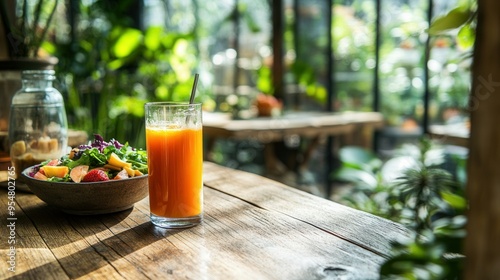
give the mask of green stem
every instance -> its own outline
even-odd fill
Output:
[[[24,39],[27,35],[28,37],[28,25],[29,27],[28,18],[28,5],[27,0],[24,0],[22,4],[22,21],[20,25],[20,29],[21,35],[23,38]]]
[[[34,56],[37,57],[38,51],[47,33],[51,23],[53,17],[57,8],[58,4],[58,0],[56,0],[54,4],[53,8],[46,23],[44,28],[43,29],[42,34],[39,39],[34,46],[35,46],[34,51]],[[38,2],[41,3],[42,1]]]
[[[40,16],[42,9],[44,1],[45,0],[39,0],[34,13],[35,17],[34,21],[33,22],[33,26],[32,28],[34,32],[36,32],[39,21],[40,20]]]

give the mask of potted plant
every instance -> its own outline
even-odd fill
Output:
[[[21,70],[28,70],[52,69],[57,62],[56,57],[45,56],[41,56],[39,51],[42,44],[47,35],[48,30],[58,5],[58,0],[44,0],[32,1],[6,0],[0,2],[0,99],[7,102],[0,103],[0,161],[8,161],[6,141],[8,128],[8,121],[10,110],[10,101],[17,90],[21,89]]]
[[[0,34],[3,38],[0,44],[0,59],[31,58],[39,58],[39,50],[46,36],[56,10],[58,5],[58,0],[46,1],[48,0],[40,0],[36,2],[24,0],[24,1],[7,0],[0,3]]]

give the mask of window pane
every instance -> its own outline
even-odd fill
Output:
[[[333,31],[334,67],[334,89],[336,96],[334,107],[336,111],[345,111],[349,110],[362,111],[371,111],[373,107],[373,84],[375,64],[375,26],[376,18],[375,1],[359,1],[337,0],[334,6],[332,27]]]
[[[429,71],[429,85],[431,98],[429,108],[430,132],[439,133],[451,133],[454,135],[467,138],[469,133],[469,119],[468,105],[471,82],[470,71],[472,59],[471,53],[472,51],[473,33],[467,34],[466,26],[462,31],[459,29],[452,30],[439,35],[432,36],[431,41],[431,45],[430,58],[428,63]],[[456,7],[459,1],[442,1],[435,1],[434,12],[434,16],[439,16],[445,14]],[[462,34],[459,39],[459,31]],[[443,139],[446,143],[447,139]]]
[[[402,128],[406,130],[414,130],[421,124],[423,113],[425,46],[427,36],[425,32],[428,25],[428,20],[426,14],[428,1],[418,0],[408,1],[382,1],[381,14],[381,34],[380,77],[381,109],[389,125]]]

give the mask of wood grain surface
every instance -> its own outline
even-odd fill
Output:
[[[168,230],[154,227],[149,220],[149,207],[147,198],[136,204],[133,209],[113,214],[93,216],[78,216],[66,214],[47,205],[32,194],[16,192],[15,229],[15,272],[9,271],[7,261],[10,248],[6,238],[2,238],[0,253],[2,257],[0,278],[25,279],[165,279],[377,279],[379,267],[389,253],[389,241],[408,237],[408,232],[400,225],[338,204],[283,185],[256,175],[223,167],[206,162],[204,166],[204,221],[200,226],[182,230]],[[0,203],[2,226],[0,232],[2,237],[10,235],[7,224],[7,191],[2,188]]]
[[[291,135],[297,135],[309,137],[336,135],[344,135],[349,134],[361,127],[365,127],[371,130],[382,127],[384,123],[382,114],[375,112],[350,112],[336,113],[314,112],[296,112],[273,118],[268,118],[264,117],[244,120],[234,120],[224,114],[203,112],[203,132],[205,137],[209,137],[239,139],[252,139],[261,142],[266,143],[283,140],[284,137]]]

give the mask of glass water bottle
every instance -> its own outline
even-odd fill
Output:
[[[10,156],[18,178],[23,170],[28,167],[42,162],[48,159],[55,159],[60,157],[67,151],[68,133],[68,129],[63,97],[59,91],[53,88],[52,84],[55,79],[55,72],[52,70],[31,70],[22,72],[22,87],[13,97],[10,110],[9,125],[9,134]]]

